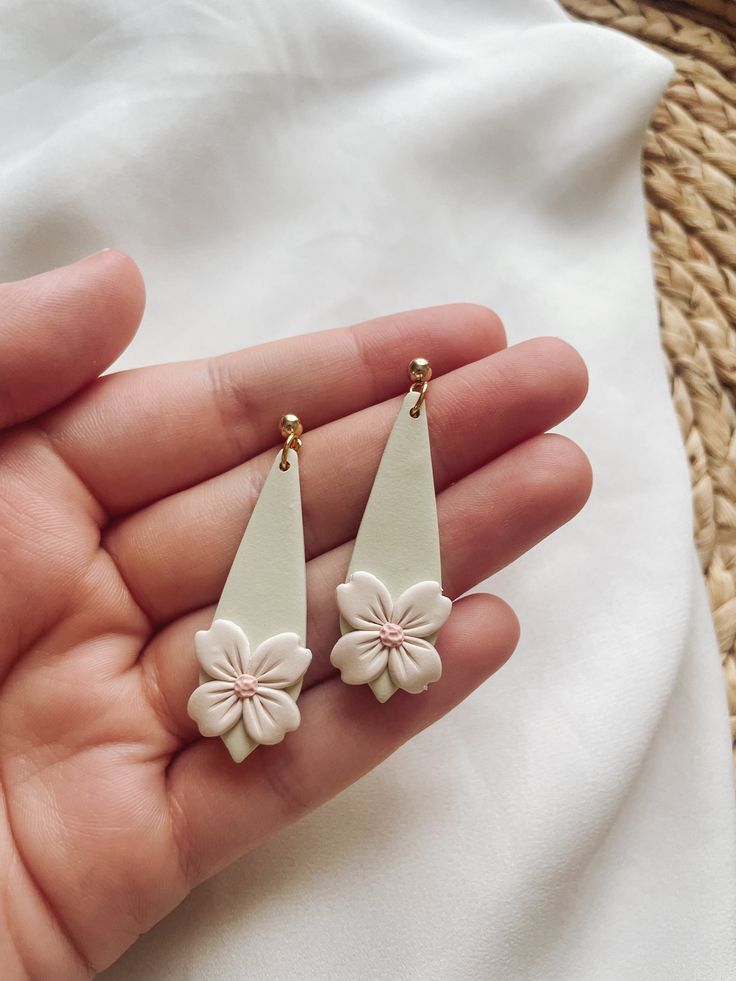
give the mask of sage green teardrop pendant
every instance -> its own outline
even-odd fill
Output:
[[[280,469],[282,452],[277,455],[253,511],[227,578],[214,618],[229,620],[239,625],[248,637],[252,651],[262,642],[276,634],[289,631],[297,634],[301,644],[305,643],[307,622],[305,561],[298,454],[291,448],[287,454],[289,470]],[[221,737],[235,762],[243,761],[258,745],[249,737],[241,720]],[[287,691],[295,700],[301,692],[300,681]]]
[[[229,572],[210,629],[196,632],[194,643],[200,666],[200,683],[190,696],[187,709],[203,736],[220,736],[235,762],[241,762],[259,745],[275,745],[300,725],[300,713],[296,703],[312,654],[304,645],[306,630],[306,578],[298,458],[301,424],[295,415],[283,416],[280,429],[286,441],[271,468],[251,516]]]
[[[416,406],[418,398],[416,391],[410,391],[404,399],[385,448],[357,535],[348,575],[365,570],[380,579],[388,590],[394,603],[403,592],[418,582],[432,580],[441,585],[440,545],[426,406],[414,417],[411,411]],[[370,685],[377,699],[385,703],[398,689],[386,669]],[[341,619],[342,634],[351,628]],[[433,644],[436,635],[426,638]]]

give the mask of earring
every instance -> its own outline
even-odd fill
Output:
[[[439,536],[425,400],[432,372],[430,362],[420,357],[409,364],[410,385],[387,443],[358,532],[346,582],[337,587],[337,603],[341,617],[341,637],[332,650],[331,659],[346,684],[369,684],[379,702],[386,702],[399,688],[417,694],[441,677],[441,661],[433,643],[437,633],[451,612],[451,599],[442,595]]]
[[[210,629],[196,632],[194,642],[200,669],[200,684],[191,695],[187,709],[203,736],[220,736],[235,762],[241,762],[259,745],[274,745],[299,726],[300,714],[296,701],[312,655],[304,645],[306,633],[306,576],[298,459],[303,428],[297,416],[288,414],[281,418],[280,431],[285,441],[272,466],[252,514],[230,570]]]

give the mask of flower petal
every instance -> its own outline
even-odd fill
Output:
[[[201,684],[190,696],[187,707],[188,714],[197,723],[200,733],[204,736],[220,736],[233,727],[241,717],[240,701],[234,693],[232,683],[217,680]]]
[[[420,693],[428,684],[438,680],[442,672],[441,660],[435,648],[427,641],[420,638],[406,637],[401,647],[390,649],[388,661],[389,674],[395,686],[411,693]]]
[[[342,681],[347,684],[364,684],[375,680],[385,669],[388,662],[388,651],[380,642],[377,631],[373,630],[351,631],[340,638],[333,648],[330,656],[331,664],[340,670]]]
[[[312,659],[311,651],[300,645],[298,634],[290,632],[285,632],[269,638],[260,644],[252,655],[249,666],[249,672],[258,679],[260,685],[279,689],[291,687],[302,678]]]
[[[300,725],[300,713],[297,704],[285,691],[260,686],[254,696],[243,700],[243,716],[246,732],[256,742],[266,745],[272,745],[281,741],[286,732],[294,730]]]
[[[249,658],[249,643],[244,631],[236,624],[226,619],[216,619],[208,630],[195,633],[195,648],[199,662],[203,670],[213,678],[225,681],[233,679],[246,672]]]
[[[359,630],[369,630],[391,620],[392,603],[389,591],[379,579],[368,572],[359,571],[352,574],[347,582],[337,587],[337,602],[341,615],[352,628]]]
[[[433,581],[425,581],[414,584],[400,595],[394,607],[393,614],[394,622],[400,624],[406,633],[413,637],[427,637],[437,632],[449,617],[452,607],[452,603],[449,597],[443,596],[440,584]]]

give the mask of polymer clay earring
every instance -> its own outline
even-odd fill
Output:
[[[200,683],[189,699],[187,710],[203,736],[220,736],[235,762],[241,762],[259,745],[274,745],[299,726],[300,712],[296,703],[312,654],[304,645],[306,633],[306,577],[298,457],[301,444],[302,425],[297,416],[288,413],[280,420],[280,432],[285,441],[274,462],[253,511],[230,570],[210,628],[196,632],[194,644],[200,667]]]
[[[384,703],[399,689],[418,694],[441,677],[441,660],[434,646],[435,636],[451,612],[451,600],[442,594],[439,536],[425,399],[432,371],[428,360],[419,357],[409,364],[410,390],[405,397],[386,446],[357,535],[346,582],[337,587],[337,602],[341,617],[341,637],[332,650],[331,661],[347,685],[369,684],[376,698]]]

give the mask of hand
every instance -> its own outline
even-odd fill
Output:
[[[558,339],[539,339],[505,349],[502,324],[484,307],[454,305],[389,316],[366,324],[281,341],[206,360],[98,376],[126,346],[137,328],[145,297],[140,274],[130,258],[111,250],[28,281],[0,286],[0,767],[5,804],[0,819],[0,864],[5,878],[0,923],[2,978],[77,979],[104,968],[186,896],[193,886],[347,786],[466,697],[510,656],[519,635],[515,615],[499,598],[475,594],[458,601],[437,643],[445,665],[442,680],[419,697],[400,693],[381,706],[367,688],[348,688],[336,677],[328,658],[338,632],[335,585],[343,580],[358,523],[405,384],[405,365],[418,354],[434,363],[430,417],[446,594],[456,598],[573,517],[589,495],[590,471],[583,453],[564,437],[543,434],[577,407],[586,390],[586,370],[574,351]],[[302,726],[276,747],[260,748],[241,767],[232,763],[220,739],[201,739],[185,710],[197,681],[193,633],[208,626],[230,563],[279,441],[276,423],[284,411],[296,411],[306,423],[301,465],[309,592],[308,644],[314,655],[300,702]]]

